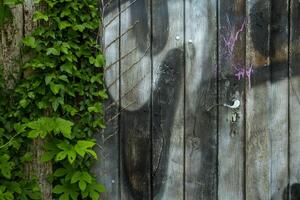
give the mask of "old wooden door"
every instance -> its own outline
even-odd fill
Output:
[[[101,148],[99,152],[101,160],[95,171],[102,182],[106,184],[107,192],[103,199],[118,200],[142,200],[146,199],[167,200],[210,200],[214,199],[225,200],[288,200],[300,199],[300,53],[300,4],[298,0],[106,0],[104,18],[104,45],[107,61],[105,72],[105,79],[110,98],[106,103],[107,130],[97,136]],[[237,102],[235,108],[230,107],[233,101]]]

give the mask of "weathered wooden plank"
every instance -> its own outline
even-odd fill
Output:
[[[106,200],[113,199],[117,200],[120,199],[119,184],[120,184],[119,177],[119,129],[118,125],[119,119],[119,81],[112,81],[118,77],[119,77],[120,58],[119,57],[119,18],[119,0],[114,0],[110,1],[105,1],[103,7],[103,27],[106,26],[103,30],[103,37],[102,41],[103,45],[103,49],[105,49],[106,61],[106,67],[104,71],[106,84],[108,88],[109,99],[104,103],[106,128],[103,132],[95,135],[96,138],[101,147],[97,149],[97,154],[99,155],[100,159],[93,170],[97,175],[97,179],[106,186],[106,192],[102,195],[101,199]],[[117,40],[112,44],[111,44],[113,40]],[[110,43],[111,45],[107,47]]]
[[[0,62],[3,66],[3,75],[5,80],[6,88],[9,89],[13,89],[15,84],[15,80],[17,79],[19,70],[19,64],[21,59],[20,54],[21,43],[23,36],[23,28],[24,24],[23,11],[23,5],[17,5],[12,11],[13,18],[4,25],[1,29],[1,37],[0,52],[1,50],[0,58]]]
[[[262,82],[263,78],[263,83],[247,92],[246,114],[246,137],[247,141],[246,148],[246,199],[280,199],[285,198],[284,189],[288,182],[288,84],[287,76],[288,72],[288,58],[287,47],[288,35],[287,31],[288,19],[288,1],[248,1],[248,12],[250,15],[250,26],[247,32],[247,57],[248,65],[260,66],[265,64],[265,71],[258,74],[253,74],[253,82]]]
[[[136,199],[144,200],[151,199],[151,138],[150,131],[151,111],[150,107],[151,99],[151,69],[150,46],[150,27],[151,23],[150,10],[150,0],[145,0],[131,1],[121,0],[121,29],[120,33],[121,39],[121,57],[127,55],[121,62],[120,86],[121,91],[120,95],[122,112],[121,113],[120,131],[121,143],[121,199],[127,200]]]
[[[153,33],[152,44],[153,66],[152,97],[152,157],[153,199],[162,200],[166,200],[173,199],[182,200],[183,196],[184,144],[184,52],[184,0],[157,0],[152,2],[152,29]]]
[[[288,141],[289,135],[289,119],[288,115],[289,111],[289,94],[288,66],[289,64],[288,45],[289,7],[289,0],[273,0],[271,3],[271,23],[270,32],[271,36],[270,45],[271,83],[271,93],[269,97],[271,104],[269,120],[270,124],[269,126],[272,152],[270,161],[271,163],[271,186],[270,191],[271,199],[280,200],[287,197],[284,193],[285,186],[288,186],[289,174],[289,161],[288,157],[289,147]],[[276,79],[276,83],[272,81]],[[274,69],[281,69],[279,70],[272,70]]]
[[[217,9],[216,1],[205,0],[201,1],[196,0],[186,1],[185,21],[186,37],[186,69],[185,78],[186,82],[185,87],[185,168],[185,200],[191,200],[196,199],[211,200],[217,198],[217,109],[208,110],[208,108],[215,104],[217,99],[216,72],[217,64],[216,60],[217,44],[217,24],[216,13]]]
[[[16,81],[19,77],[19,72],[20,64],[26,60],[28,56],[21,56],[21,50],[22,38],[30,34],[36,26],[36,24],[33,20],[33,16],[35,11],[35,7],[33,1],[29,0],[25,0],[22,5],[18,5],[12,9],[13,19],[6,24],[1,30],[1,40],[0,47],[1,51],[0,56],[0,64],[2,64],[4,69],[4,73],[5,81],[7,89],[13,89]],[[34,177],[38,177],[39,184],[42,194],[42,199],[51,199],[52,194],[51,185],[47,180],[48,175],[52,173],[52,168],[51,163],[43,163],[39,160],[44,152],[43,147],[44,143],[41,139],[37,139],[33,141],[33,144],[29,147],[32,154],[32,162],[25,167],[26,175],[30,178]]]
[[[219,162],[218,173],[219,177],[218,186],[218,195],[221,200],[242,200],[244,195],[244,94],[245,80],[246,76],[240,79],[234,74],[245,69],[245,34],[246,18],[245,16],[246,2],[242,0],[230,0],[228,1],[220,1],[219,12],[219,85],[219,104],[233,104],[234,99],[240,101],[240,106],[236,109],[232,109],[225,107],[219,107],[219,129],[219,139],[218,158]]]
[[[270,8],[269,1],[266,1],[258,3],[255,1],[247,1],[247,14],[252,16],[249,20],[249,25],[247,29],[247,63],[256,66],[262,63],[266,64],[266,70],[253,77],[252,82],[254,84],[260,80],[262,83],[249,91],[247,89],[246,100],[246,176],[246,198],[251,200],[270,199],[269,192],[270,185],[269,181],[270,179],[269,172],[269,162],[270,148],[268,126],[268,108],[269,104],[268,93],[270,87],[269,60],[268,58],[269,54],[269,36],[268,27],[270,23]],[[260,33],[265,39],[260,38]]]
[[[299,148],[300,144],[300,98],[300,77],[298,76],[300,73],[300,48],[300,26],[299,22],[300,12],[300,5],[298,0],[292,0],[290,6],[291,10],[290,23],[290,111],[290,154],[290,183],[289,181],[290,188],[286,189],[290,191],[290,196],[289,200],[293,200],[300,199],[300,152]]]
[[[51,162],[44,163],[40,161],[42,156],[45,152],[44,150],[45,140],[39,138],[33,140],[32,144],[29,148],[32,153],[32,161],[26,166],[27,174],[30,178],[38,177],[38,180],[42,195],[42,199],[45,200],[52,199],[52,184],[47,180],[49,176],[53,173],[52,166]],[[23,3],[23,26],[24,36],[27,36],[31,34],[37,26],[37,22],[34,22],[33,19],[34,14],[37,9],[43,9],[39,6],[34,4],[34,1],[30,0],[25,0]],[[23,63],[32,55],[22,55]],[[46,111],[45,113],[46,117],[48,114]]]

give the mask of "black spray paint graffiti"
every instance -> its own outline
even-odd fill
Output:
[[[161,154],[153,160],[153,173],[152,175],[155,179],[153,190],[153,194],[161,194],[165,187],[163,181],[168,176],[168,172],[170,140],[177,108],[180,97],[180,88],[183,84],[184,56],[183,46],[179,48],[168,47],[169,38],[170,32],[169,28],[170,24],[169,13],[170,5],[175,2],[163,0],[158,0],[152,1],[152,22],[150,17],[149,8],[150,3],[149,0],[121,0],[121,9],[126,10],[121,13],[121,26],[128,27],[119,32],[129,41],[121,44],[121,49],[132,41],[136,46],[136,51],[141,52],[139,62],[132,66],[132,60],[137,60],[130,57],[128,59],[124,58],[124,66],[130,66],[125,70],[124,77],[135,79],[137,78],[130,75],[131,71],[144,65],[149,69],[141,69],[141,74],[147,76],[132,84],[126,85],[127,83],[121,81],[121,86],[125,84],[124,90],[132,92],[131,98],[121,95],[125,99],[121,115],[128,117],[129,119],[133,116],[140,116],[140,119],[136,118],[135,124],[138,131],[143,132],[145,127],[139,127],[147,117],[151,98],[153,102],[161,102],[158,104],[152,104],[153,116],[152,139],[155,144],[160,144]],[[150,153],[146,150],[151,148],[148,140],[142,140],[131,135],[125,124],[122,128],[121,132],[125,145],[122,146],[124,169],[124,181],[128,190],[133,199],[143,199],[148,186],[145,182],[147,179],[149,161],[145,162],[144,156]],[[268,52],[266,52],[268,32],[267,25],[269,21],[265,11],[267,7],[263,1],[258,1],[253,7],[251,11],[250,21],[256,21],[250,24],[252,32],[253,44],[257,52],[266,57],[268,56]],[[200,170],[203,168],[214,167],[214,163],[213,153],[206,149],[207,145],[214,145],[212,139],[201,133],[200,147],[200,151],[204,153],[199,162],[197,173],[202,177],[208,176]],[[202,127],[207,127],[206,122],[202,120],[204,116],[211,114],[202,109],[205,99],[199,97],[195,102],[196,105],[190,109],[193,113],[197,113],[194,124],[195,124],[194,130],[201,132]],[[203,93],[202,89],[214,82],[216,78],[207,76],[209,69],[202,68],[200,81],[195,80],[195,93]],[[106,77],[107,86],[111,86],[109,91],[112,99],[115,101],[119,101],[117,94],[119,91],[112,86],[116,84],[119,88],[119,81],[114,81],[119,78],[117,72],[107,72]],[[286,60],[282,60],[275,64],[276,68],[272,68],[272,72],[277,74],[271,81],[281,80],[286,75],[282,73],[285,69]],[[154,58],[156,56],[161,57],[161,64],[153,69],[153,80],[149,81],[151,72],[149,62],[143,60],[150,55],[149,50]],[[264,66],[255,66],[256,70],[256,80],[254,87],[264,82],[265,78],[259,78],[260,74],[265,74],[269,70]],[[118,9],[119,6],[118,1],[111,1],[110,5],[106,11],[106,15]],[[152,45],[149,49],[149,41],[151,34],[150,23],[159,31],[152,32]],[[215,9],[211,3],[208,1],[204,3],[204,10]],[[298,186],[296,184],[292,186],[292,195],[298,196]],[[134,151],[139,153],[133,162],[128,155]],[[202,35],[203,38],[207,37],[210,31],[210,25],[207,23],[207,28]],[[236,78],[237,74],[226,74],[229,80]],[[138,91],[146,88],[148,95],[139,94]],[[205,59],[197,63],[206,63],[206,56],[200,57]],[[106,35],[109,34],[110,28],[107,28]],[[129,89],[138,85],[134,91]],[[135,99],[139,99],[139,103],[135,103]],[[210,48],[208,42],[206,49]],[[107,55],[114,52],[108,51]],[[113,63],[115,58],[112,58],[111,63]],[[132,26],[128,32],[127,28]],[[119,26],[117,21],[115,26]],[[158,199],[163,197],[154,197]],[[193,45],[191,48],[196,49]],[[152,96],[150,96],[152,88]]]

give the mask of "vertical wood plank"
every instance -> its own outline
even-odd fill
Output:
[[[53,173],[52,166],[51,162],[44,163],[40,161],[42,156],[45,152],[44,150],[45,140],[39,138],[33,140],[32,144],[29,148],[32,153],[32,161],[26,166],[27,174],[30,178],[38,177],[39,184],[41,191],[43,200],[48,200],[52,199],[52,184],[47,180],[48,176]],[[37,23],[33,21],[33,17],[36,10],[41,8],[34,4],[33,0],[25,0],[23,4],[23,14],[24,12],[23,18],[24,24],[23,26],[24,36],[27,36],[31,34],[37,26]],[[23,55],[22,58],[24,62],[30,55]],[[45,112],[46,117],[49,114]]]
[[[144,200],[151,199],[151,138],[150,131],[151,111],[150,107],[151,95],[151,70],[150,47],[150,0],[144,0],[132,1],[121,0],[121,28],[120,32],[121,40],[121,57],[130,54],[121,60],[120,87],[121,108],[122,110],[121,114],[120,131],[121,142],[120,146],[121,150],[121,199],[127,200],[136,199]]]
[[[287,49],[288,39],[288,0],[280,1],[271,0],[269,1],[248,1],[248,12],[250,15],[250,27],[247,33],[247,56],[248,66],[251,62],[255,67],[265,67],[265,70],[260,70],[260,74],[253,74],[253,82],[262,82],[253,89],[247,91],[246,117],[247,121],[246,130],[247,137],[246,152],[247,162],[246,169],[246,198],[251,199],[280,199],[285,198],[284,188],[288,185],[288,81],[287,77],[288,71],[288,53]],[[264,36],[269,35],[269,42]]]
[[[97,141],[101,146],[96,150],[100,158],[93,170],[97,176],[97,180],[105,185],[107,191],[102,195],[101,199],[106,200],[112,199],[116,200],[120,200],[119,185],[120,184],[119,177],[119,129],[118,125],[119,117],[119,81],[114,81],[114,79],[118,79],[119,75],[119,62],[120,64],[119,52],[119,0],[114,0],[110,1],[104,1],[103,14],[103,26],[104,26],[102,43],[106,57],[106,67],[104,71],[106,84],[108,88],[109,99],[104,103],[106,128],[103,132],[95,135]],[[116,41],[112,43],[115,39]]]
[[[243,200],[244,190],[244,95],[245,79],[243,78],[239,80],[235,75],[237,72],[237,68],[245,68],[245,34],[246,18],[245,14],[246,2],[242,0],[231,0],[227,1],[220,1],[219,14],[219,104],[233,104],[233,100],[239,100],[241,104],[238,109],[232,109],[225,107],[219,107],[219,143],[218,154],[219,166],[218,197],[223,200]],[[229,43],[231,39],[232,44],[227,44]]]
[[[16,80],[19,78],[19,73],[20,63],[24,62],[27,58],[21,55],[22,38],[30,34],[36,26],[36,23],[33,22],[33,16],[35,11],[35,7],[33,1],[29,0],[25,0],[22,5],[17,5],[12,10],[13,17],[12,21],[8,22],[1,30],[1,42],[0,47],[1,51],[0,56],[0,63],[3,64],[4,72],[4,76],[7,89],[14,89]],[[41,163],[40,159],[45,150],[43,150],[44,142],[40,139],[38,139],[33,141],[29,148],[32,153],[32,162],[25,167],[26,175],[30,178],[34,177],[38,177],[39,184],[42,194],[42,199],[51,199],[52,193],[52,189],[51,185],[47,180],[48,175],[52,173],[52,168],[51,163]]]
[[[271,106],[269,119],[270,123],[269,127],[271,139],[272,151],[270,162],[271,162],[271,186],[270,191],[271,195],[271,199],[280,200],[283,198],[287,198],[287,194],[284,193],[284,188],[288,186],[289,172],[288,156],[289,146],[289,119],[288,115],[289,111],[289,96],[288,64],[289,57],[288,54],[288,40],[289,32],[288,34],[289,18],[289,0],[271,0],[271,24],[270,33],[271,37],[270,44],[270,55],[271,77],[271,93],[270,97]]]
[[[290,11],[291,9],[290,24],[290,196],[289,200],[293,200],[300,199],[300,153],[299,149],[300,143],[300,114],[300,78],[299,76],[300,72],[300,58],[299,54],[300,52],[299,48],[300,44],[300,26],[299,22],[300,12],[300,6],[299,1],[295,0],[291,0]]]
[[[249,23],[247,30],[247,64],[252,64],[255,66],[266,65],[266,70],[253,77],[252,82],[254,84],[259,81],[263,83],[250,90],[247,90],[246,99],[246,176],[245,174],[246,182],[246,199],[253,200],[270,199],[269,192],[270,185],[269,181],[270,179],[269,172],[269,161],[270,149],[268,125],[268,108],[269,104],[268,93],[270,87],[269,60],[269,37],[270,11],[270,1],[264,1],[260,1],[247,0],[247,15],[250,16]],[[260,33],[265,39],[259,38]]]
[[[184,144],[184,0],[154,0],[152,3],[152,36],[153,34],[152,43],[153,70],[152,93],[152,166],[153,188],[153,199],[162,200],[167,200],[171,199],[182,200],[183,196]]]
[[[24,34],[23,33],[24,20],[23,15],[23,5],[16,5],[12,10],[13,19],[5,24],[1,29],[1,37],[0,52],[1,50],[0,58],[0,62],[3,66],[3,75],[5,80],[6,88],[9,89],[13,89],[15,84],[15,80],[17,79],[19,70],[19,64],[21,59],[20,55],[20,51],[22,39]]]
[[[216,15],[217,8],[216,1],[206,0],[200,1],[196,0],[186,1],[185,19],[186,39],[186,57],[185,92],[185,158],[185,200],[191,200],[196,199],[211,200],[217,198],[217,109],[208,110],[208,108],[217,103],[217,85],[216,74],[217,64],[216,60],[217,44],[217,20]]]

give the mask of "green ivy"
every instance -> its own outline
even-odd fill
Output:
[[[31,154],[26,147],[33,139],[40,138],[45,140],[45,153],[42,157],[42,162],[53,162],[54,173],[48,178],[52,182],[54,199],[65,200],[89,199],[98,200],[105,187],[97,182],[95,177],[90,171],[93,161],[98,158],[93,148],[97,145],[92,135],[104,128],[102,103],[107,97],[103,81],[103,69],[105,60],[97,41],[97,33],[100,23],[100,11],[96,0],[42,0],[36,2],[46,7],[45,11],[37,11],[34,16],[34,21],[37,21],[39,25],[30,37],[23,38],[24,52],[30,53],[30,59],[22,67],[22,76],[13,91],[8,92],[5,87],[3,77],[0,77],[0,166],[0,199],[41,199],[39,189],[35,180],[29,181],[24,174],[24,165],[31,160]]]
[[[10,7],[18,4],[22,3],[22,0],[0,0],[0,27],[2,27],[7,21],[9,19],[13,16],[12,15]]]

